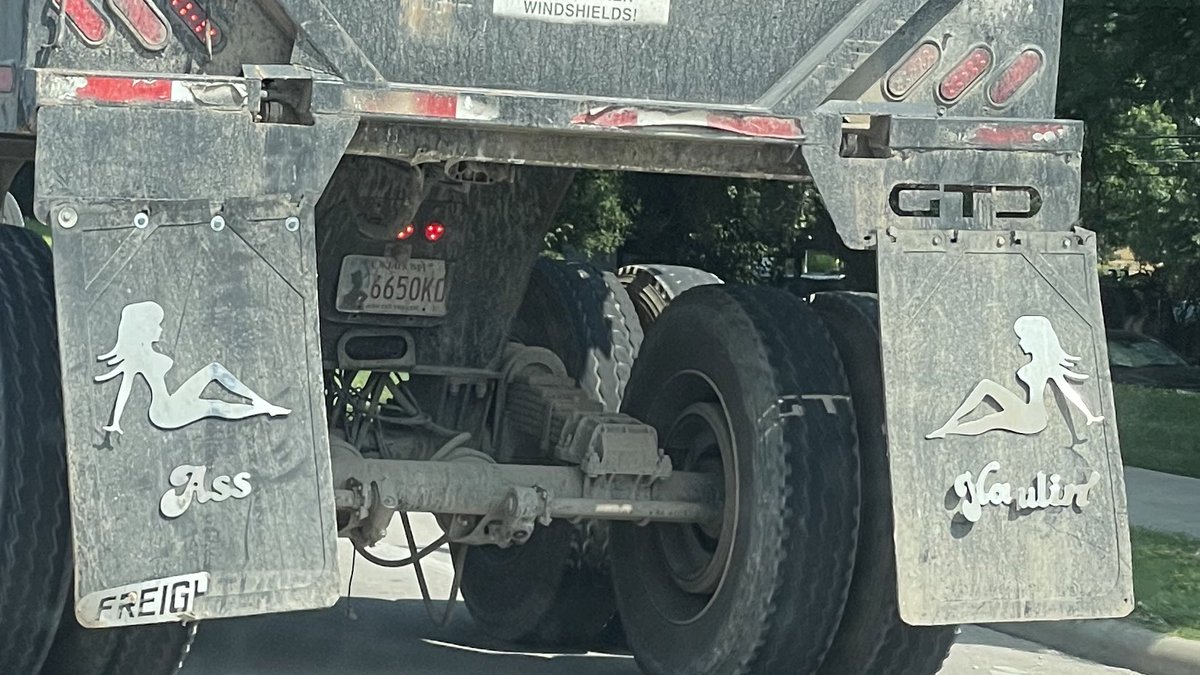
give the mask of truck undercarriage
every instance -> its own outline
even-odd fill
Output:
[[[205,619],[326,607],[338,598],[336,538],[345,536],[366,557],[398,514],[435,513],[454,554],[457,584],[475,621],[503,639],[586,644],[616,618],[646,673],[836,672],[935,673],[959,623],[1120,616],[1133,608],[1125,501],[1095,270],[1095,236],[1077,225],[1082,125],[1053,119],[1060,1],[844,2],[762,8],[647,0],[526,3],[272,1],[42,0],[0,6],[0,186],[31,161],[35,169],[34,213],[6,209],[0,236],[0,506],[17,514],[0,532],[11,545],[0,562],[0,653],[20,672],[47,672],[87,651],[90,673],[178,669],[178,649]],[[574,171],[592,168],[816,182],[844,245],[876,256],[877,292],[805,295],[729,284],[699,270],[645,264],[616,274],[538,256]],[[18,222],[28,215],[51,227],[53,254]]]

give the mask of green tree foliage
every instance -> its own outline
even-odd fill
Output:
[[[642,174],[628,177],[628,192],[642,204],[637,225],[624,250],[628,256],[648,261],[668,255],[672,261],[707,269],[726,279],[747,282],[768,280],[776,271],[775,261],[794,243],[798,235],[802,192],[797,186],[778,182]]]
[[[1200,6],[1188,0],[1158,0],[1142,3],[1122,3],[1109,0],[1066,0],[1059,92],[1059,112],[1062,117],[1084,120],[1087,130],[1083,167],[1084,186],[1081,213],[1085,226],[1100,232],[1104,245],[1130,247],[1140,259],[1164,264],[1160,273],[1175,295],[1192,298],[1200,293],[1200,151],[1200,78],[1196,71],[1200,58]]]
[[[624,175],[616,172],[580,172],[572,184],[558,212],[558,220],[546,237],[546,246],[548,250],[559,255],[587,258],[603,257],[615,253],[628,237],[640,207],[636,199],[629,199],[624,188],[625,182]]]
[[[547,246],[554,254],[604,260],[620,248],[622,260],[682,264],[706,269],[726,279],[747,282],[777,281],[789,268],[787,261],[795,257],[801,243],[812,241],[812,232],[820,225],[829,223],[815,191],[808,186],[773,181],[741,180],[691,176],[605,172],[581,172],[567,197],[556,225],[547,238]]]

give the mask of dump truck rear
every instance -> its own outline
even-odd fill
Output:
[[[505,640],[586,646],[617,625],[645,673],[936,673],[960,623],[1122,617],[1133,605],[1126,507],[1097,279],[1095,235],[1079,225],[1081,123],[1055,119],[1061,0],[844,0],[762,3],[703,0],[411,0],[341,3],[318,0],[11,0],[0,5],[0,186],[32,171],[33,193],[5,205],[0,254],[0,652],[14,673],[174,673],[203,620],[327,607],[338,599],[337,538],[375,562],[400,568],[448,545],[460,591],[475,623]],[[873,293],[794,294],[726,283],[702,270],[644,263],[616,274],[539,257],[556,208],[580,168],[814,182],[846,248],[874,257]],[[384,559],[372,547],[416,511],[436,514],[444,534],[404,559]],[[21,225],[29,218],[49,226],[52,247]]]

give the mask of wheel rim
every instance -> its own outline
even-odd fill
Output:
[[[721,523],[707,525],[693,524],[656,524],[649,526],[652,544],[677,592],[661,594],[655,601],[661,615],[670,622],[681,625],[698,620],[705,614],[724,584],[733,550],[738,516],[738,501],[736,448],[727,413],[719,393],[706,375],[693,371],[678,373],[663,389],[669,391],[688,392],[671,406],[677,413],[665,411],[662,420],[667,421],[664,448],[677,470],[713,473],[723,476],[724,502]]]

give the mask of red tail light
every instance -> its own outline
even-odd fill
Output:
[[[190,33],[202,44],[207,45],[211,43],[215,52],[223,39],[223,33],[220,28],[211,18],[207,10],[200,4],[194,0],[169,0],[172,12],[182,20],[188,28]]]
[[[82,40],[90,46],[98,46],[106,39],[111,30],[111,25],[106,17],[93,5],[87,0],[52,0],[54,7],[66,14],[68,20]]]
[[[9,93],[13,91],[14,88],[15,74],[13,66],[0,66],[0,93]]]
[[[1022,51],[1002,72],[989,88],[989,97],[992,103],[998,106],[1006,105],[1020,90],[1040,72],[1044,59],[1041,52],[1035,49],[1030,48]]]
[[[925,42],[910,54],[899,67],[895,69],[886,81],[886,92],[889,97],[897,100],[905,98],[921,80],[931,71],[941,58],[941,51],[937,44],[930,42]]]
[[[427,240],[431,242],[435,242],[439,240],[444,236],[446,229],[444,225],[439,222],[434,221],[426,225],[424,234]]]
[[[965,58],[954,67],[941,82],[938,90],[939,96],[945,103],[954,103],[974,84],[988,71],[992,63],[992,53],[985,47],[979,46],[972,49]]]
[[[129,28],[135,39],[146,49],[152,51],[160,51],[167,45],[170,33],[165,17],[161,13],[149,0],[106,0],[110,11]]]
[[[398,240],[405,240],[411,237],[415,232],[415,228],[414,224],[410,223],[398,232],[396,236]]]

